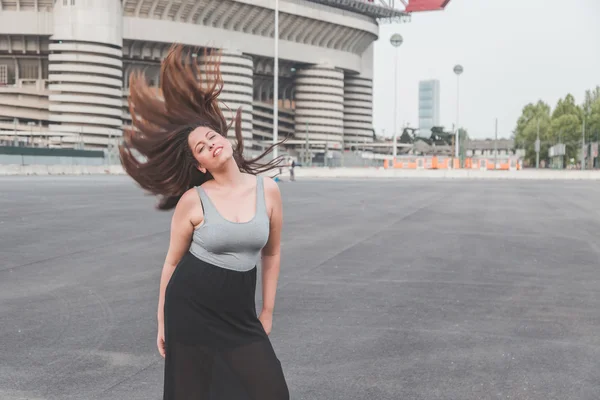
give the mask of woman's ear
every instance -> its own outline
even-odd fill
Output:
[[[207,171],[206,168],[203,167],[199,165],[198,164],[197,169],[204,174],[206,174]]]

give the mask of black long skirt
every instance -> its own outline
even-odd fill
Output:
[[[255,305],[255,296],[257,273],[256,267],[249,271],[241,272],[218,267],[200,260],[188,252],[176,268],[166,288],[164,313],[166,352],[164,383],[164,400],[289,400],[289,393],[281,365],[257,316]]]

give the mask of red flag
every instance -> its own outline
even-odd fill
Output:
[[[443,10],[451,0],[410,0],[408,5],[405,10],[407,12],[417,12],[428,11]]]

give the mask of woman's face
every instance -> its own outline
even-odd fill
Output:
[[[194,157],[198,163],[198,169],[202,172],[218,170],[227,161],[233,156],[233,151],[231,143],[224,137],[210,128],[206,127],[198,127],[192,131],[188,137],[188,143]]]

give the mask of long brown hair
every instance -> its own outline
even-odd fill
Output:
[[[235,119],[228,124],[220,108],[218,98],[224,85],[220,71],[220,53],[204,50],[204,68],[200,68],[190,51],[184,52],[182,45],[173,45],[161,65],[159,89],[150,87],[141,73],[131,73],[130,78],[129,108],[133,127],[125,131],[123,144],[119,148],[121,162],[126,172],[144,189],[160,197],[158,208],[164,211],[173,208],[184,193],[189,189],[212,179],[211,173],[202,173],[197,168],[197,163],[188,144],[188,136],[196,128],[200,126],[208,127],[226,137],[233,123],[236,141],[233,147],[233,157],[242,172],[257,174],[277,168],[282,160],[281,156],[264,163],[259,163],[279,143],[270,146],[260,156],[247,160],[243,156],[244,145],[241,129],[241,107],[237,110]]]

